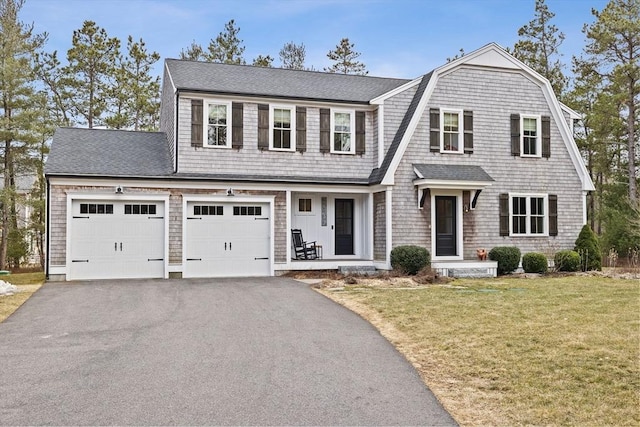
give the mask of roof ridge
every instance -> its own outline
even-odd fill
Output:
[[[188,60],[173,58],[165,58],[165,62],[189,63],[193,63],[205,66],[239,67],[262,70],[275,70],[284,72],[301,73],[342,76],[342,77],[355,78],[378,79],[383,80],[406,81],[411,81],[416,79],[401,78],[399,77],[390,77],[367,75],[336,73],[318,70],[302,69],[294,69],[279,67],[265,67],[248,64],[230,64],[214,62],[193,60]]]

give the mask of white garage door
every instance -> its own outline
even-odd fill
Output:
[[[164,278],[164,202],[134,201],[116,201],[74,200],[72,204],[72,211],[70,237],[70,279],[143,278]]]
[[[257,203],[217,203],[187,202],[185,253],[186,260],[183,277],[222,277],[263,276],[270,275],[270,233],[269,204]]]

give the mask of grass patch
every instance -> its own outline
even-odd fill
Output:
[[[0,322],[4,321],[7,318],[15,311],[36,291],[41,287],[45,280],[45,275],[41,272],[34,273],[28,273],[12,274],[5,276],[0,276],[0,280],[13,284],[19,288],[19,292],[13,295],[0,296]]]
[[[640,419],[640,281],[583,276],[543,277],[534,279],[505,278],[476,280],[457,280],[447,285],[407,289],[353,286],[338,290],[322,289],[323,293],[354,310],[372,322],[414,364],[429,386],[461,425],[640,425]]]

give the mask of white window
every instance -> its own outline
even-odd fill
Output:
[[[211,147],[229,147],[231,144],[231,102],[208,100],[205,103],[204,115],[205,113],[204,142],[204,146]]]
[[[528,194],[510,194],[510,234],[520,236],[544,236],[548,235],[548,196],[544,194],[526,195]]]
[[[446,153],[464,153],[463,112],[460,110],[455,110],[441,109],[440,120],[441,121],[440,125],[441,133],[440,137],[441,145],[441,152]]]
[[[522,157],[541,157],[541,121],[540,116],[530,115],[521,115],[521,121],[520,125],[521,129],[520,152]]]
[[[270,105],[270,149],[274,150],[289,151],[295,151],[295,107],[289,106]]]
[[[355,154],[355,112],[351,110],[331,110],[331,153]]]

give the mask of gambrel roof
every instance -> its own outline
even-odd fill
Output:
[[[402,133],[401,141],[397,142],[397,147],[386,169],[373,174],[369,181],[373,184],[394,185],[394,175],[422,115],[437,84],[440,77],[463,65],[509,69],[524,73],[541,87],[553,117],[558,127],[572,162],[581,181],[583,191],[593,191],[595,188],[582,159],[581,155],[573,138],[572,132],[564,118],[561,104],[556,97],[549,81],[531,68],[508,53],[496,43],[492,43],[448,63],[434,70],[429,74],[430,78],[415,108],[409,110],[403,120],[403,127],[406,121],[406,128]],[[412,105],[417,101],[414,97]]]
[[[324,101],[343,103],[355,103],[368,104],[371,100],[411,81],[404,79],[374,77],[310,71],[201,62],[171,59],[167,59],[165,63],[167,72],[175,90],[182,91],[278,98],[282,99]]]

